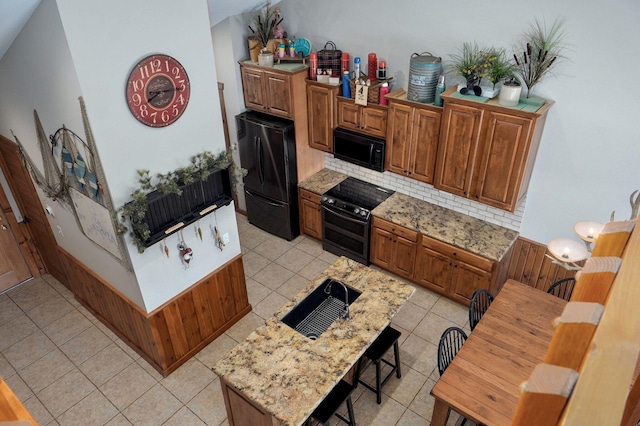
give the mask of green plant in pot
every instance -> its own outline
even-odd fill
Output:
[[[498,49],[492,48],[490,52],[489,68],[487,72],[487,78],[492,84],[495,90],[496,84],[513,75],[515,70],[515,65],[504,48]]]
[[[283,19],[276,13],[276,8],[272,7],[269,0],[263,7],[256,11],[253,17],[252,25],[248,25],[253,37],[261,44],[260,53],[258,56],[261,65],[273,65],[273,52],[269,51],[269,42],[273,37],[274,29],[281,24]]]
[[[466,81],[466,87],[460,90],[461,94],[472,93],[478,96],[482,93],[480,86],[482,78],[486,77],[490,68],[491,60],[491,50],[484,49],[480,49],[476,43],[464,43],[462,48],[458,54],[450,55],[452,63],[449,67],[454,73],[463,76]]]

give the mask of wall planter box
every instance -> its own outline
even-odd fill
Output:
[[[144,243],[145,247],[149,247],[212,212],[222,207],[230,204],[233,199],[230,181],[229,169],[215,169],[205,180],[197,180],[190,184],[181,186],[182,194],[164,193],[156,190],[147,195],[147,210],[143,221],[149,227],[150,237]]]

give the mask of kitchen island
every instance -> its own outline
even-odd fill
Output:
[[[295,297],[238,345],[212,368],[220,378],[230,425],[301,425],[338,382],[347,375],[365,351],[385,328],[415,290],[412,286],[347,258],[341,257],[322,273]],[[327,278],[333,278],[361,292],[360,296],[349,306],[350,318],[345,320],[338,319],[315,340],[308,339],[279,320]]]

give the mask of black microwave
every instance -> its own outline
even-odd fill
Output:
[[[336,127],[333,134],[334,150],[334,157],[348,162],[380,172],[384,172],[385,152],[385,140],[365,135]]]

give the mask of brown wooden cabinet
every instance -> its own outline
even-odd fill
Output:
[[[309,140],[309,145],[314,148],[333,154],[333,130],[336,126],[336,98],[340,89],[339,85],[330,85],[317,82],[318,81],[306,80]]]
[[[475,290],[482,288],[492,290],[493,275],[498,263],[421,234],[421,241],[417,251],[414,281],[424,287],[446,295],[456,301],[468,305]]]
[[[444,101],[440,140],[437,155],[434,186],[439,189],[508,211],[513,212],[526,194],[547,114],[553,102],[548,102],[535,112],[531,112],[498,106],[496,102],[482,103],[453,96],[454,89],[443,95]]]
[[[320,200],[320,195],[304,189],[299,188],[300,216],[300,227],[302,234],[307,235],[320,240],[322,239],[322,218]]]
[[[442,112],[442,108],[431,105],[420,104],[406,100],[406,95],[403,90],[398,96],[387,96],[389,103],[388,114],[386,160],[385,169],[429,184],[433,183],[440,130]]]
[[[381,138],[385,138],[387,130],[387,106],[371,105],[364,106],[356,104],[353,99],[339,96],[337,99],[337,125],[340,127]]]
[[[286,118],[293,119],[293,107],[291,88],[290,75],[285,73],[273,71],[271,68],[241,66],[241,72],[245,104],[247,108],[268,113]]]
[[[373,217],[370,245],[370,261],[374,264],[405,278],[412,279],[414,274],[414,268],[418,236],[417,232],[397,225],[377,217]]]

